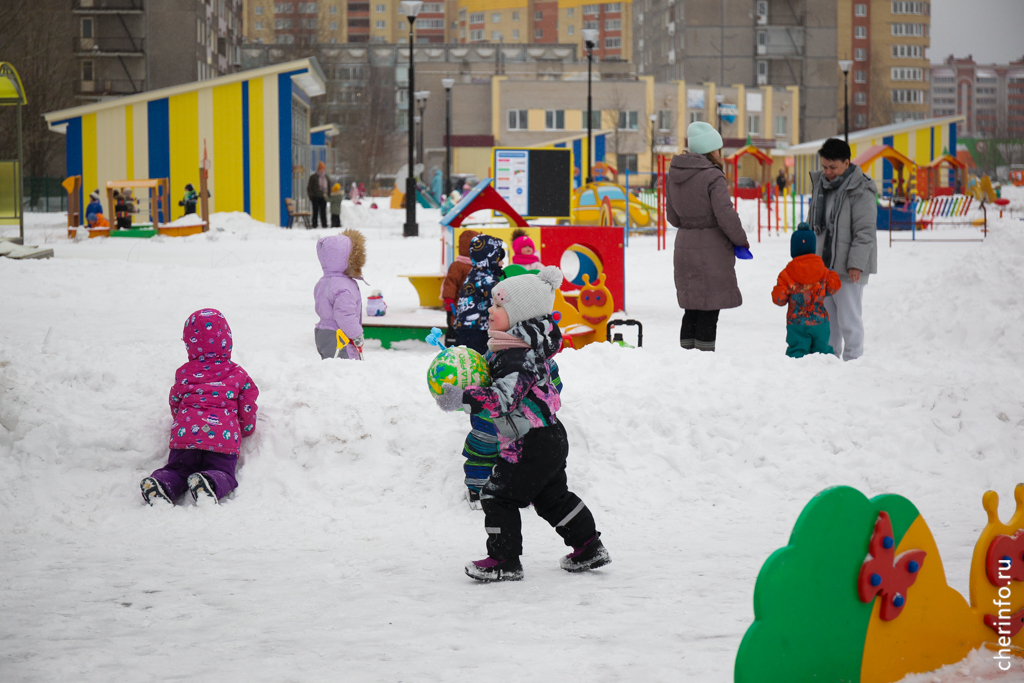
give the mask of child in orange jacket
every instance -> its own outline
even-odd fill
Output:
[[[840,289],[841,283],[837,274],[826,268],[820,256],[815,255],[816,236],[807,223],[801,223],[791,237],[791,261],[780,274],[772,293],[772,301],[781,307],[788,304],[787,321],[787,356],[799,358],[811,353],[823,353],[832,354],[833,350],[829,343],[830,330],[828,314],[824,306],[824,298],[833,294]]]

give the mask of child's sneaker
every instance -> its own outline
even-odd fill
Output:
[[[488,557],[481,560],[469,562],[465,567],[466,574],[472,578],[482,582],[505,581],[517,581],[523,579],[523,569],[518,557],[509,558],[505,560],[499,560]]]
[[[579,572],[598,568],[606,565],[611,562],[609,554],[600,539],[600,533],[597,533],[581,547],[574,547],[574,551],[560,559],[560,567],[569,572]]]
[[[480,500],[480,491],[472,489],[467,489],[466,497],[468,504],[471,509],[478,510],[483,509]]]
[[[141,490],[144,501],[152,507],[154,500],[169,505],[173,506],[173,502],[169,497],[158,480],[152,477],[146,477],[141,482]]]
[[[211,503],[217,504],[218,500],[214,492],[214,488],[206,476],[200,473],[194,473],[189,476],[187,482],[190,491],[197,505],[201,505]]]

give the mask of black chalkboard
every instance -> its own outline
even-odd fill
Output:
[[[528,189],[529,205],[528,216],[533,217],[570,217],[572,167],[571,150],[567,149],[529,149],[529,174]]]

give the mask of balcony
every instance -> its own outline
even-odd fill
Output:
[[[76,94],[83,97],[101,97],[127,95],[145,91],[145,79],[140,79],[133,81],[123,79],[121,80],[107,80],[79,81]]]
[[[72,9],[74,13],[83,14],[143,14],[145,11],[145,5],[144,0],[72,0]]]
[[[145,39],[141,38],[116,37],[102,38],[79,38],[73,38],[73,50],[78,57],[100,56],[107,57],[145,57]]]
[[[803,27],[795,26],[769,26],[758,29],[757,46],[756,52],[759,57],[775,57],[780,58],[803,56],[804,50],[805,37]]]

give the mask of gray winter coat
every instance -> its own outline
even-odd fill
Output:
[[[724,173],[714,164],[700,154],[681,154],[673,157],[668,177],[666,214],[669,223],[678,228],[674,249],[674,270],[678,304],[681,308],[696,310],[717,310],[741,306],[742,297],[736,280],[734,246],[748,245],[748,239],[730,198]]]
[[[834,231],[831,241],[831,269],[837,272],[842,282],[851,282],[848,270],[854,268],[862,271],[860,283],[868,284],[869,274],[877,272],[877,216],[876,187],[873,180],[856,167],[848,179],[837,189],[831,213],[825,215],[825,226],[812,226],[817,236],[816,252],[828,264],[830,259],[823,255],[827,231]],[[810,174],[813,191],[808,215],[812,217],[816,215],[817,202],[824,201],[821,183],[823,172],[817,171]]]

